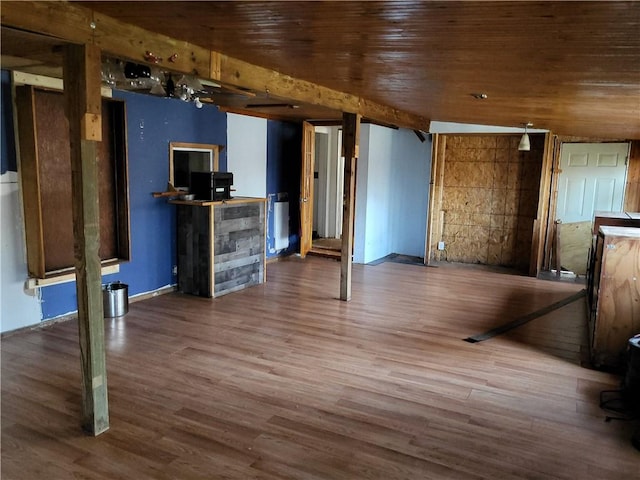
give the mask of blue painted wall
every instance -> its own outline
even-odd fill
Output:
[[[267,126],[267,206],[268,210],[267,221],[267,258],[299,252],[300,230],[299,197],[300,191],[302,124],[296,123],[269,120]],[[275,251],[275,245],[273,205],[275,201],[281,201],[286,199],[289,203],[289,247],[285,250]]]
[[[0,142],[0,174],[4,174],[8,171],[17,172],[17,168],[13,120],[13,115],[11,87],[11,73],[3,69],[0,74],[1,87],[0,122],[0,129],[1,135]]]
[[[104,283],[118,280],[129,285],[129,294],[134,295],[151,291],[177,283],[172,271],[176,262],[175,215],[174,208],[163,199],[153,199],[151,192],[165,190],[168,180],[168,167],[169,141],[227,145],[227,116],[213,106],[205,105],[201,110],[179,100],[120,91],[113,91],[113,97],[126,101],[129,180],[130,223],[132,257],[130,262],[121,264],[119,273],[103,277]],[[275,245],[272,202],[278,199],[289,199],[289,249],[267,255],[271,257],[299,251],[299,201],[302,129],[299,123],[269,121],[267,136],[267,190],[271,212],[267,219],[267,250]],[[11,98],[10,71],[1,71],[2,91],[1,132],[2,171],[17,171]],[[34,318],[30,324],[69,313],[77,310],[75,282],[41,288],[42,319]],[[227,171],[226,147],[220,154],[220,170]],[[7,223],[3,228],[15,228]]]
[[[177,282],[171,268],[176,264],[175,209],[163,199],[152,198],[151,192],[165,190],[168,182],[168,167],[169,141],[227,145],[226,115],[213,106],[207,105],[197,110],[194,105],[175,99],[157,97],[114,90],[113,97],[126,100],[128,145],[131,254],[131,261],[121,264],[119,273],[103,277],[103,283],[118,280],[129,285],[129,295],[152,291]],[[48,319],[77,310],[75,282],[42,288],[43,319]],[[226,152],[222,150],[220,158],[220,170],[227,171]]]

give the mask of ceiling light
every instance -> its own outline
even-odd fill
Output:
[[[525,123],[525,130],[521,138],[518,148],[519,151],[530,151],[530,141],[529,136],[527,132],[527,128],[533,126],[533,124],[531,123]]]
[[[485,93],[472,93],[471,96],[472,96],[476,99],[481,100],[487,99],[488,97],[489,96]]]

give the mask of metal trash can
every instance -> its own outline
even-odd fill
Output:
[[[125,315],[128,311],[128,285],[120,282],[113,282],[102,285],[103,297],[104,318],[119,317]]]

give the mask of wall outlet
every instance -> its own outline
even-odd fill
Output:
[[[439,241],[438,244],[438,250],[441,251],[445,250],[445,242],[443,241]]]

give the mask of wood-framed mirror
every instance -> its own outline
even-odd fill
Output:
[[[219,167],[219,156],[220,150],[225,146],[210,144],[189,143],[177,142],[169,142],[169,183],[175,188],[179,190],[189,190],[191,172],[211,172],[218,171]]]

